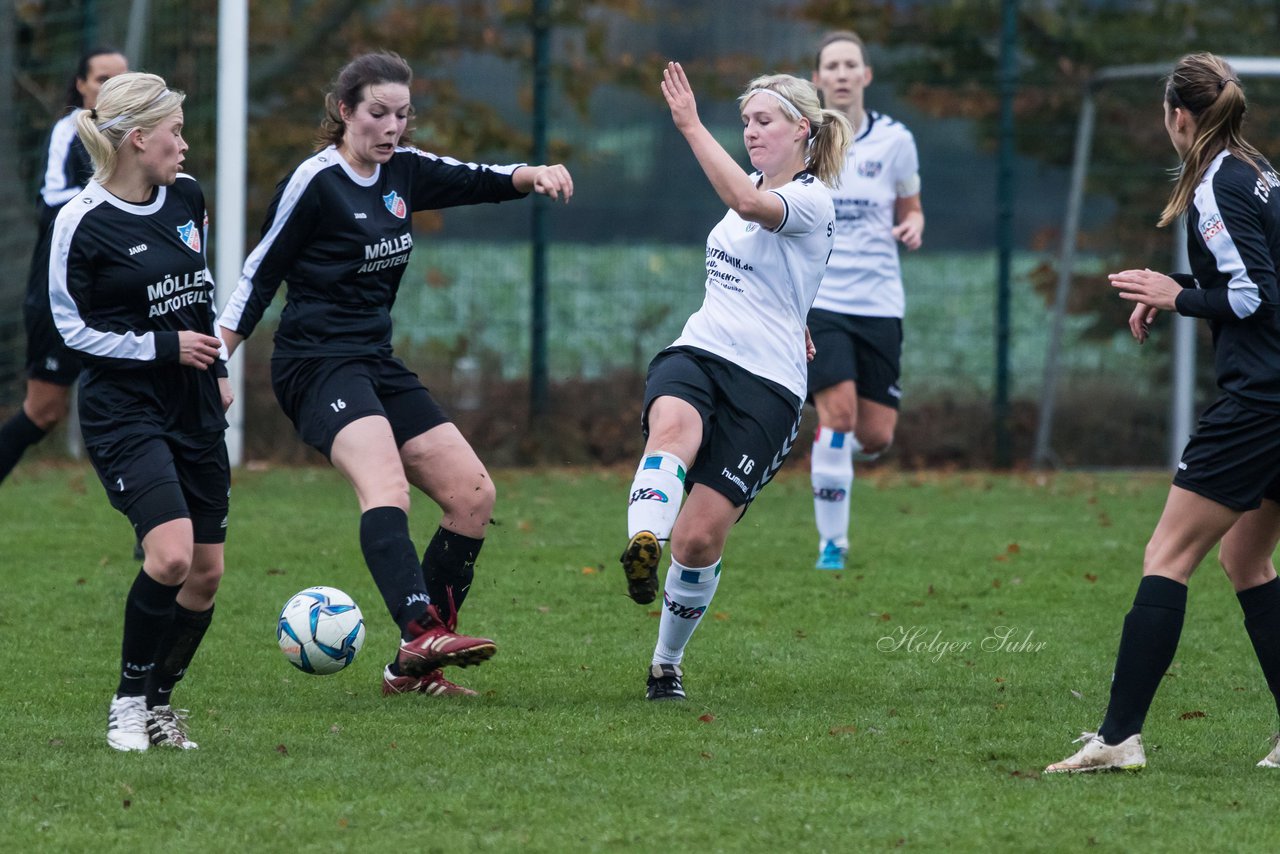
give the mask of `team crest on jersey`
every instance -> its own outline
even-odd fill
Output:
[[[868,178],[876,178],[882,170],[882,161],[876,161],[868,160],[857,162],[857,172],[860,176]]]
[[[191,250],[197,253],[201,251],[201,242],[200,233],[193,220],[190,220],[185,224],[176,227],[180,238]]]
[[[390,194],[381,197],[388,211],[398,218],[404,219],[407,212],[407,207],[405,201],[393,190]]]
[[[1220,215],[1216,213],[1200,224],[1200,229],[1203,239],[1207,242],[1220,232],[1224,230],[1225,226]]]

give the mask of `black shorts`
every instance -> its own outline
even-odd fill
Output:
[[[722,358],[694,347],[675,347],[660,352],[649,365],[641,426],[647,438],[649,405],[659,396],[672,396],[690,403],[701,415],[703,434],[697,457],[688,468],[685,481],[686,491],[699,482],[724,495],[737,507],[746,507],[778,470],[789,453],[798,434],[801,402],[782,385],[762,378]]]
[[[852,380],[856,384],[857,396],[896,409],[900,406],[901,391],[899,387],[903,333],[901,318],[846,315],[820,309],[811,309],[806,321],[816,349],[815,359],[808,364],[808,396],[844,381]]]
[[[357,419],[373,415],[385,416],[390,423],[398,448],[416,436],[451,420],[440,405],[431,396],[418,377],[396,357],[360,357],[356,358],[272,358],[272,383],[277,400],[304,442],[329,457],[334,439],[341,429]]]
[[[1216,400],[1200,417],[1195,431],[1184,450],[1173,480],[1174,484],[1232,509],[1244,512],[1257,508],[1263,497],[1280,503],[1280,415],[1246,408],[1229,395]]]
[[[24,303],[24,319],[27,338],[26,365],[29,378],[64,386],[73,385],[82,370],[82,363],[78,353],[66,346],[52,319],[48,287],[48,275],[51,241],[51,231],[44,231],[39,239],[29,272],[26,297]]]
[[[86,436],[86,450],[113,506],[130,519],[139,540],[160,524],[180,518],[191,518],[195,543],[225,543],[230,489],[230,466],[222,431],[191,436],[177,436],[156,431],[144,432],[136,430],[97,437],[92,442]]]

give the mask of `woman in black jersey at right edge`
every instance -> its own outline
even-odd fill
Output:
[[[1128,324],[1140,344],[1161,310],[1208,319],[1212,331],[1217,382],[1223,393],[1203,414],[1183,453],[1161,517],[1145,550],[1142,580],[1123,626],[1106,715],[1097,733],[1084,733],[1080,751],[1046,768],[1046,772],[1074,772],[1110,769],[1139,770],[1146,764],[1140,732],[1159,683],[1173,660],[1183,623],[1189,578],[1199,563],[1220,540],[1219,561],[1235,589],[1263,675],[1280,709],[1280,583],[1271,557],[1280,541],[1280,287],[1280,178],[1270,163],[1240,135],[1247,104],[1240,81],[1228,63],[1209,53],[1186,55],[1169,75],[1164,92],[1164,124],[1183,166],[1158,225],[1165,226],[1185,212],[1192,274],[1168,276],[1148,270],[1129,270],[1109,276],[1122,298],[1136,303]],[[1280,738],[1258,766],[1280,768]]]
[[[428,154],[400,144],[411,112],[411,68],[394,53],[371,53],[354,58],[340,72],[327,101],[321,148],[280,183],[267,215],[262,240],[246,260],[238,286],[218,319],[229,351],[251,333],[284,279],[289,286],[272,356],[272,382],[278,400],[305,442],[322,452],[352,485],[360,505],[359,537],[364,559],[405,642],[383,674],[382,694],[475,694],[443,678],[441,666],[478,664],[496,652],[492,640],[455,634],[457,612],[468,592],[495,498],[494,486],[476,453],[416,376],[392,353],[390,313],[413,246],[413,211],[515,199],[534,192],[569,201],[574,187],[564,166],[479,165]],[[409,531],[410,483],[439,504],[444,516],[420,560]]]

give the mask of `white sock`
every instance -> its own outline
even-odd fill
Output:
[[[683,566],[673,558],[668,569],[664,589],[664,606],[661,613],[658,639],[652,659],[653,664],[680,664],[690,638],[706,611],[718,585],[721,566],[720,560],[707,567],[697,568]]]
[[[820,426],[814,440],[811,461],[811,480],[813,491],[816,523],[820,537],[819,549],[832,540],[841,548],[848,549],[849,497],[854,479],[853,457],[861,448],[854,434],[834,431]]]
[[[628,509],[628,538],[641,531],[651,531],[665,547],[683,501],[686,466],[677,456],[664,451],[647,454],[641,461],[631,487]]]

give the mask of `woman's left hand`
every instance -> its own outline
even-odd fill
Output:
[[[1111,285],[1118,290],[1121,298],[1132,302],[1141,303],[1152,308],[1168,311],[1176,311],[1175,301],[1182,288],[1178,283],[1166,275],[1147,269],[1141,270],[1128,270],[1108,275]]]
[[[806,358],[807,362],[812,362],[816,356],[816,347],[811,336],[808,326],[806,324],[805,331],[805,336]]]
[[[222,405],[225,413],[230,408],[234,401],[234,394],[228,377],[219,377],[218,383]]]
[[[553,200],[563,200],[566,204],[573,195],[573,182],[570,174],[566,167],[560,164],[539,167],[534,179],[532,189],[536,193],[548,196]]]

